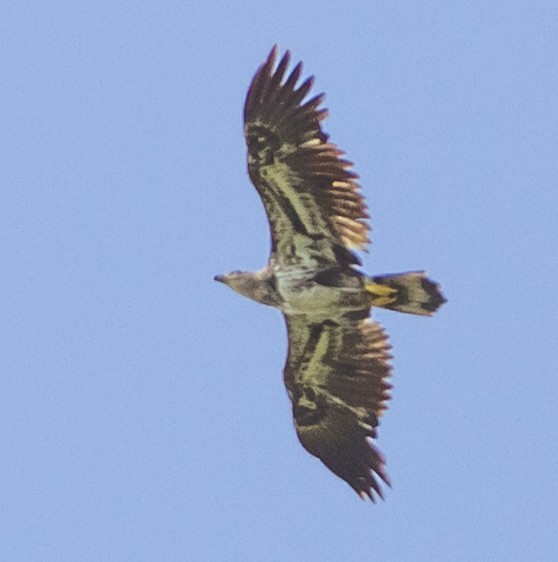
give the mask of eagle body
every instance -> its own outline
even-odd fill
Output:
[[[363,281],[358,277],[342,271],[334,272],[335,278],[335,285],[327,283],[330,271],[326,270],[319,270],[302,267],[291,266],[283,268],[277,265],[275,275],[277,290],[280,300],[280,308],[283,313],[292,315],[301,314],[317,318],[321,316],[326,319],[341,316],[353,311],[363,311],[367,317],[370,307],[370,298],[363,289]]]
[[[292,409],[295,428],[301,444],[364,498],[384,497],[379,480],[389,485],[384,458],[375,445],[376,429],[390,395],[390,348],[385,331],[369,317],[374,306],[429,317],[445,300],[436,284],[421,271],[367,277],[360,269],[361,263],[354,250],[365,250],[369,242],[369,216],[352,165],[322,129],[321,122],[328,112],[321,108],[322,94],[305,101],[313,83],[312,77],[298,85],[302,70],[301,62],[286,76],[290,58],[288,50],[278,63],[276,46],[253,78],[245,101],[244,116],[249,177],[260,195],[268,217],[271,235],[271,251],[268,263],[263,269],[253,272],[235,272],[214,277],[245,297],[280,310],[284,315],[288,336],[288,352],[283,374]]]

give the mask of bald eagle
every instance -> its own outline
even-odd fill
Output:
[[[379,420],[390,397],[390,346],[384,330],[369,317],[373,306],[429,317],[445,302],[438,285],[420,271],[369,277],[359,269],[361,262],[354,250],[365,250],[369,242],[369,216],[352,165],[322,129],[321,124],[328,111],[322,108],[323,94],[307,99],[313,83],[313,76],[299,84],[302,68],[301,62],[287,75],[290,59],[288,50],[277,64],[278,49],[274,46],[267,59],[258,69],[249,88],[244,107],[244,124],[249,175],[264,204],[271,233],[271,251],[268,263],[263,269],[253,272],[234,272],[214,277],[242,295],[263,304],[278,308],[284,314],[288,335],[288,354],[284,370],[284,381],[291,403],[296,432],[303,447],[349,484],[362,499],[384,497],[379,480],[389,485],[384,458],[375,445]]]

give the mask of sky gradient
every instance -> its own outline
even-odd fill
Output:
[[[517,2],[342,2],[74,2],[6,2],[0,9],[0,162],[0,427],[1,561],[300,561],[558,561],[558,315],[556,303],[558,216],[558,4]],[[255,70],[276,42],[317,79],[314,93],[325,91],[330,115],[323,127],[355,163],[372,216],[372,245],[363,269],[374,274],[423,269],[441,283],[448,302],[433,319],[374,311],[394,345],[393,399],[380,427],[378,443],[394,486],[377,506],[365,503],[298,444],[281,375],[286,352],[285,328],[280,313],[243,299],[212,279],[216,273],[262,267],[268,258],[269,236],[263,208],[247,176],[241,116],[245,93]]]

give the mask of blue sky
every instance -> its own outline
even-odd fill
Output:
[[[11,2],[0,7],[0,154],[0,372],[0,490],[2,501],[0,558],[7,561],[240,560],[451,561],[558,560],[557,423],[558,386],[556,280],[558,276],[558,6],[552,2],[232,2]],[[248,81],[276,41],[317,77],[316,92],[325,90],[331,115],[324,127],[355,163],[372,213],[374,246],[364,260],[370,274],[422,269],[441,282],[449,302],[432,320],[376,311],[394,346],[394,398],[381,426],[379,445],[386,456],[393,487],[378,506],[365,503],[298,445],[281,376],[287,343],[280,313],[243,299],[211,280],[214,274],[263,266],[270,243],[264,211],[246,175],[241,112]]]

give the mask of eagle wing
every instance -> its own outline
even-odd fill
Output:
[[[302,68],[299,62],[284,81],[284,77],[291,58],[288,50],[276,66],[277,50],[275,45],[266,61],[255,74],[246,98],[244,113],[249,175],[263,201],[270,225],[272,241],[272,255],[289,255],[294,234],[303,235],[320,242],[320,252],[325,260],[359,263],[358,259],[350,250],[364,250],[369,242],[368,235],[369,230],[367,208],[356,181],[357,175],[349,169],[353,164],[342,158],[343,154],[321,129],[320,123],[327,115],[327,110],[319,107],[324,96],[320,94],[303,103],[313,84],[313,76],[297,87]]]
[[[387,380],[391,372],[388,338],[381,327],[369,319],[354,319],[344,317],[335,322],[331,320],[313,323],[301,315],[286,316],[289,341],[289,351],[284,373],[285,384],[292,403],[294,422],[298,436],[305,449],[318,458],[333,472],[348,483],[363,499],[367,496],[375,502],[373,491],[379,496],[384,497],[376,476],[389,485],[389,480],[384,468],[385,463],[382,455],[370,440],[375,438],[380,416],[385,408],[391,386]]]

